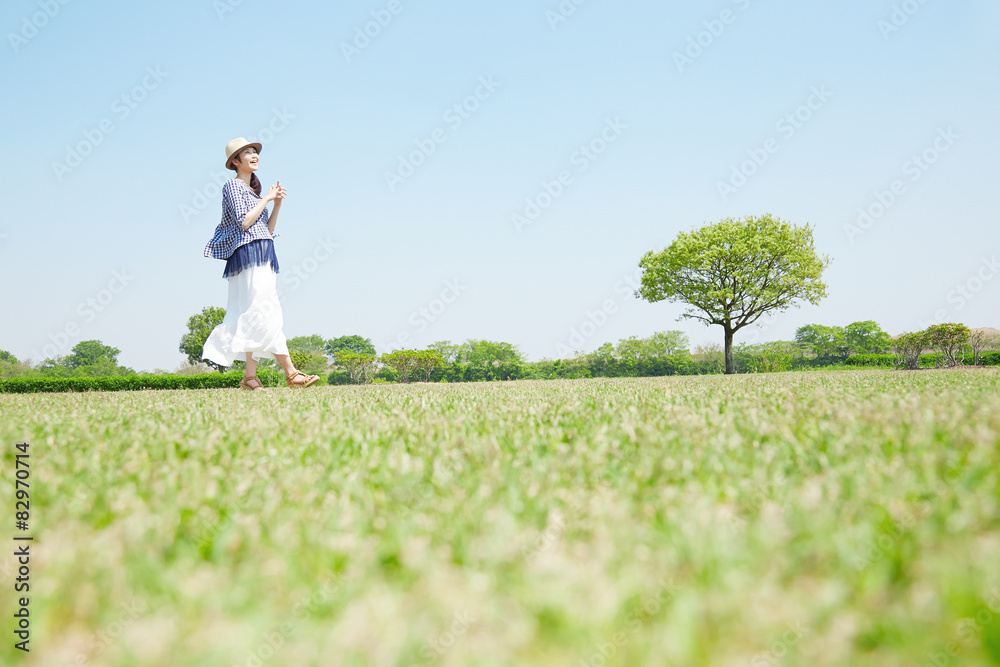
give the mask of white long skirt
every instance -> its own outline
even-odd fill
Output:
[[[221,324],[215,327],[204,344],[202,357],[223,366],[230,366],[235,360],[245,361],[247,352],[251,352],[254,359],[269,358],[273,359],[275,354],[288,355],[286,338],[283,333],[283,316],[277,293],[276,282],[277,276],[270,265],[248,267],[236,275],[228,277],[229,287],[228,302],[225,316]]]

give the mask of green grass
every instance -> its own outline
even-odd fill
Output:
[[[0,558],[2,664],[176,665],[720,665],[988,665],[1000,662],[1000,372],[979,370],[905,372],[881,371],[400,386],[333,387],[259,392],[208,390],[0,396],[6,481],[0,502],[12,509],[13,442],[32,442],[32,654],[12,649],[12,556]]]

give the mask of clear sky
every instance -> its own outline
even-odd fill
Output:
[[[225,142],[240,135],[263,142],[259,174],[266,187],[279,179],[288,192],[278,223],[276,247],[286,335],[369,336],[380,350],[478,338],[513,342],[532,360],[667,329],[683,329],[694,343],[722,342],[722,329],[676,319],[683,305],[636,300],[628,287],[644,251],[666,247],[679,231],[724,218],[769,213],[791,222],[813,224],[818,248],[835,259],[826,274],[830,296],[737,335],[737,342],[790,339],[799,325],[876,319],[889,333],[917,330],[937,320],[1000,327],[1000,277],[997,191],[1000,95],[1000,7],[993,1],[846,0],[836,3],[748,0],[677,3],[595,0],[477,2],[384,0],[332,3],[237,0],[161,3],[7,0],[0,11],[0,71],[3,78],[0,243],[0,346],[21,359],[65,354],[80,340],[99,339],[122,350],[119,362],[139,370],[174,369],[184,358],[177,348],[188,318],[206,306],[226,306],[223,262],[201,255],[220,217]]]

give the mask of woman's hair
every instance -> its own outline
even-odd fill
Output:
[[[255,173],[251,173],[250,182],[250,186],[253,191],[259,196],[260,196],[262,190],[262,186],[260,181]],[[232,163],[240,160],[240,157],[238,155],[233,158]],[[235,171],[237,171],[235,165],[231,167]]]

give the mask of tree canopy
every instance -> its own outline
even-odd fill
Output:
[[[766,214],[759,217],[748,216],[740,221],[730,218],[687,232],[681,232],[670,246],[659,252],[648,251],[638,263],[644,271],[636,296],[655,303],[662,300],[685,303],[689,306],[681,316],[724,328],[726,373],[735,373],[732,353],[733,335],[742,328],[754,323],[767,312],[784,310],[802,300],[815,304],[826,295],[827,287],[821,276],[831,260],[816,253],[811,226],[797,226]]]
[[[213,329],[223,321],[225,314],[225,309],[217,307],[204,307],[201,312],[190,317],[187,324],[188,332],[182,336],[179,346],[179,351],[187,356],[187,360],[192,364],[196,364],[202,361],[202,355],[204,344]],[[223,371],[226,367],[205,359],[204,362],[216,370]]]

